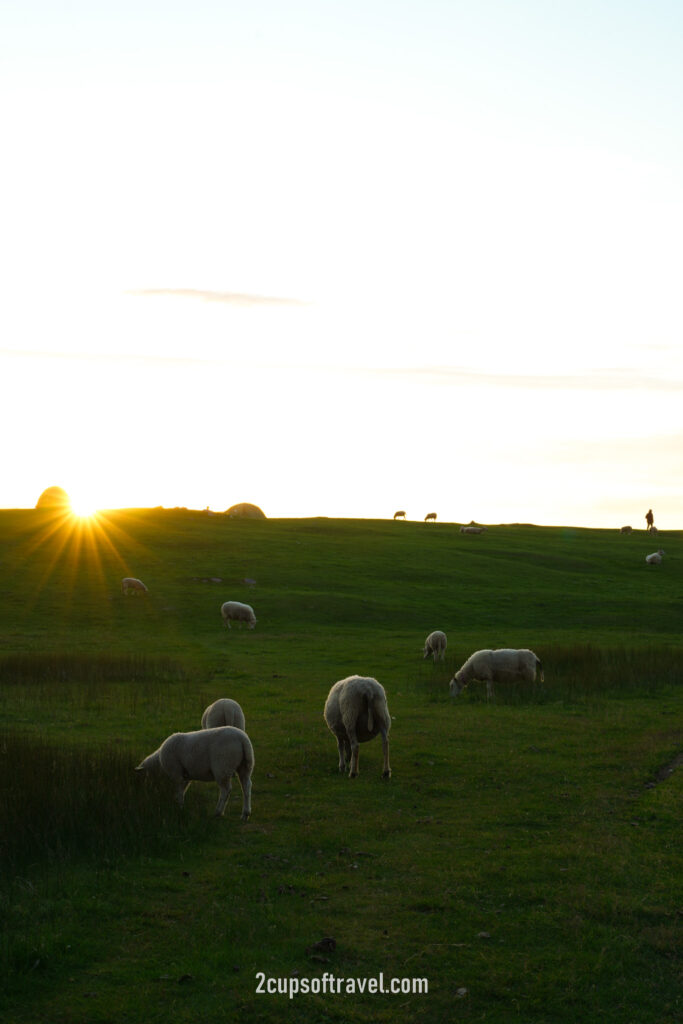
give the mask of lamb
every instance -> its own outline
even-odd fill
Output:
[[[661,564],[662,560],[662,556],[666,553],[662,548],[657,551],[646,556],[645,560],[647,564]]]
[[[629,525],[625,525],[620,528],[620,533],[623,534],[628,534],[632,533],[633,528]]]
[[[406,519],[406,515],[405,511],[401,510],[395,512],[393,518],[394,520],[399,519],[399,518],[404,520]]]
[[[121,582],[123,595],[127,595],[128,593],[143,594],[148,592],[148,588],[140,579],[128,577],[124,577]]]
[[[439,657],[441,661],[444,661],[447,644],[447,636],[443,631],[437,630],[430,633],[427,637],[425,643],[423,660],[426,660],[431,654],[435,663]]]
[[[201,720],[201,729],[213,728],[221,726],[233,726],[245,731],[245,717],[242,709],[236,701],[228,698],[220,698],[207,707],[203,713]]]
[[[493,695],[493,682],[511,682],[519,679],[531,682],[535,681],[537,668],[540,669],[540,680],[544,681],[543,669],[540,661],[533,651],[526,649],[503,649],[493,650],[488,649],[475,652],[466,661],[450,681],[449,688],[451,696],[458,696],[472,679],[486,681],[488,699]]]
[[[235,601],[227,601],[222,604],[221,609],[221,613],[225,626],[230,629],[230,620],[240,622],[240,630],[242,622],[246,622],[249,629],[253,629],[257,621],[253,609],[250,605]]]
[[[330,689],[324,708],[324,717],[330,731],[336,736],[339,754],[339,771],[343,772],[349,766],[349,777],[354,778],[358,775],[359,743],[369,741],[380,732],[383,746],[383,778],[391,778],[388,735],[391,725],[385,690],[375,678],[352,675],[335,683]]]
[[[251,812],[251,777],[254,766],[254,754],[250,739],[243,730],[230,726],[224,726],[192,732],[178,732],[168,737],[156,751],[146,757],[134,770],[154,775],[165,774],[175,784],[175,793],[178,804],[182,808],[186,791],[192,781],[217,782],[219,787],[219,797],[215,812],[215,816],[222,816],[229,798],[234,774],[238,775],[243,795],[242,820],[247,821]]]
[[[429,512],[425,517],[425,522],[431,521],[436,522],[437,516],[438,515],[434,512]]]

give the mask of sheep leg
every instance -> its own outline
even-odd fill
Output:
[[[350,764],[349,777],[354,779],[358,774],[359,750],[359,743],[355,731],[349,731],[347,728],[348,736],[348,742],[350,750]]]
[[[382,778],[391,778],[391,770],[389,760],[389,744],[387,732],[384,729],[381,734],[382,738],[383,752],[383,767]]]
[[[487,701],[490,700],[493,695],[493,685],[491,680],[486,680],[487,697]]]
[[[184,779],[179,781],[176,787],[176,799],[179,806],[181,809],[183,807],[185,794],[188,788],[189,788],[190,782]]]
[[[251,813],[251,776],[246,766],[241,766],[237,771],[243,795],[243,801],[241,817],[241,821],[247,821]]]
[[[337,736],[337,740],[339,759],[339,772],[343,773],[345,769],[346,763],[345,738]]]
[[[232,785],[232,779],[230,775],[219,783],[219,797],[215,812],[215,816],[222,816],[229,799]]]

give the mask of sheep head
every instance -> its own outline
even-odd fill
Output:
[[[467,681],[459,678],[460,674],[458,671],[451,680],[449,686],[450,696],[457,697],[467,685]]]

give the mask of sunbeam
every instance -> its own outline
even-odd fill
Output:
[[[95,583],[100,587],[103,581],[110,580],[112,592],[119,592],[121,577],[128,575],[137,575],[140,563],[150,556],[142,545],[135,541],[103,511],[86,516],[66,508],[55,509],[36,510],[35,528],[24,535],[23,543],[15,548],[14,555],[22,572],[32,573],[34,564],[41,563],[41,571],[36,575],[31,603],[34,608],[48,584],[61,586],[62,592],[61,607],[67,615],[76,590],[90,589]]]

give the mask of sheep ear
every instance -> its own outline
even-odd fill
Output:
[[[137,772],[143,771],[145,770],[143,765],[141,762],[141,764],[135,767],[134,770]]]

